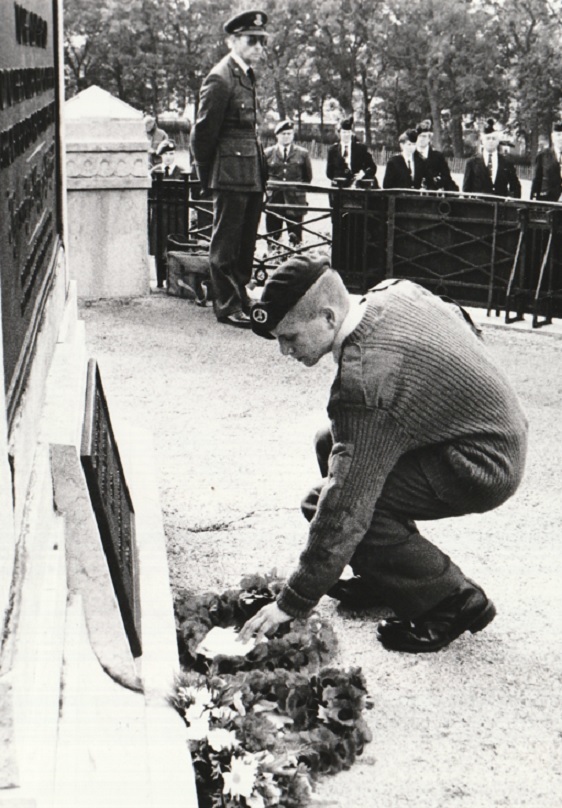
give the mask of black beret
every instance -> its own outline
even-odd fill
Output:
[[[157,155],[161,155],[165,153],[175,151],[177,146],[173,140],[165,140],[157,147],[156,151]]]
[[[399,142],[402,143],[406,141],[409,141],[416,144],[418,137],[418,131],[415,129],[409,129],[402,133],[399,138]]]
[[[238,35],[242,35],[247,34],[268,36],[265,28],[268,17],[264,12],[254,10],[244,12],[237,15],[228,20],[224,26],[224,31],[229,34]]]
[[[274,130],[274,134],[277,135],[285,131],[294,129],[294,123],[289,119],[285,119],[277,124]]]
[[[482,130],[484,134],[490,134],[496,132],[495,120],[492,118],[486,120],[486,122]]]
[[[425,119],[417,125],[416,129],[419,134],[427,132],[428,133],[432,133],[433,129],[432,123],[430,119]]]
[[[340,123],[340,129],[347,130],[352,130],[354,125],[354,118],[353,116],[349,116],[349,117],[342,119]]]
[[[295,255],[279,266],[266,283],[260,301],[253,304],[250,313],[252,329],[258,335],[268,339],[275,339],[271,332],[330,266],[329,258],[323,254]]]

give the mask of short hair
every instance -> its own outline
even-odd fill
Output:
[[[342,278],[336,270],[330,268],[321,275],[305,294],[285,316],[293,316],[297,319],[305,321],[314,319],[322,309],[329,307],[346,313],[349,306],[349,295]]]

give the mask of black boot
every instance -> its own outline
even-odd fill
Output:
[[[481,588],[468,580],[451,594],[431,609],[413,620],[394,618],[382,621],[378,627],[378,639],[387,649],[404,651],[414,653],[436,651],[445,647],[467,630],[474,634],[483,629],[494,619],[496,612],[494,605]]]

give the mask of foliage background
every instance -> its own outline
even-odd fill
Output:
[[[428,115],[434,120],[436,144],[461,158],[479,119],[494,116],[520,139],[521,150],[533,156],[562,106],[562,0],[306,0],[263,0],[258,5],[268,13],[270,36],[267,59],[260,72],[258,87],[262,115],[294,116],[300,128],[299,138],[325,138],[331,130],[325,125],[331,111],[341,114],[353,111],[369,145],[393,147],[399,133]],[[168,110],[183,112],[188,104],[196,108],[201,81],[212,66],[226,51],[222,26],[226,20],[249,4],[222,0],[69,0],[65,0],[65,44],[67,92],[69,96],[95,83],[142,111],[158,114]],[[318,121],[312,131],[306,124],[307,114]]]

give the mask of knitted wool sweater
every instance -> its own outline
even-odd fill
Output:
[[[457,309],[414,283],[402,281],[372,290],[362,302],[366,309],[359,324],[343,343],[337,374],[331,389],[328,407],[334,441],[328,479],[323,489],[299,566],[279,596],[279,607],[294,617],[305,617],[321,597],[337,580],[369,527],[377,500],[387,477],[403,453],[418,449],[424,472],[439,496],[463,513],[486,511],[499,505],[515,492],[522,478],[526,451],[527,422],[515,393],[501,370],[493,363],[483,343]]]

